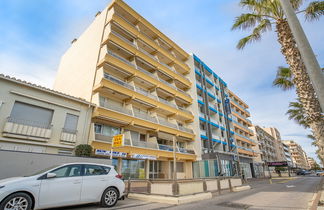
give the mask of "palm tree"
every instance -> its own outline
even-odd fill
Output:
[[[280,88],[284,90],[284,91],[289,90],[294,88],[293,80],[292,82],[293,76],[291,70],[289,68],[281,66],[279,66],[277,72],[275,80],[273,82],[273,86],[279,87]]]
[[[232,27],[232,30],[236,29],[240,29],[244,30],[253,28],[252,34],[239,40],[237,47],[239,49],[243,49],[248,44],[260,40],[262,33],[272,29],[273,24],[275,27],[278,40],[281,46],[281,52],[284,56],[292,72],[292,82],[296,88],[296,92],[310,123],[309,124],[317,140],[324,142],[324,122],[319,103],[303,62],[292,33],[290,29],[284,13],[280,4],[279,0],[241,0],[240,5],[250,11],[249,13],[245,13],[237,17]],[[303,12],[308,20],[312,20],[319,19],[320,16],[324,15],[324,1],[318,1],[312,2],[303,10],[299,10],[304,0],[290,0],[290,1],[297,14]]]

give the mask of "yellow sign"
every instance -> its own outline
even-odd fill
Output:
[[[116,134],[113,138],[112,148],[113,147],[119,147],[124,146],[124,134],[118,134],[117,136]]]

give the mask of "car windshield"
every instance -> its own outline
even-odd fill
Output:
[[[29,175],[24,176],[24,177],[28,177],[37,175],[45,172],[52,169],[57,167],[58,166],[60,165],[55,165],[50,167],[49,167],[45,169],[43,169],[39,171],[33,173]]]

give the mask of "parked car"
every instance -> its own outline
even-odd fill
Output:
[[[316,171],[316,175],[319,176],[324,176],[324,171]]]
[[[304,170],[299,170],[295,173],[298,175],[306,175],[311,174],[311,172],[307,170],[302,169]]]
[[[115,205],[119,199],[123,198],[123,193],[126,188],[121,176],[115,171],[114,166],[90,163],[68,163],[49,169],[43,171],[30,176],[22,177],[17,177],[0,180],[0,209],[15,209],[24,210],[50,208],[99,202],[103,207],[111,207]]]

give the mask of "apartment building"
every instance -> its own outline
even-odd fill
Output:
[[[275,147],[276,157],[276,161],[286,161],[286,159],[283,146],[281,139],[281,136],[279,130],[273,127],[264,128],[264,130],[268,132],[268,133],[274,137],[275,141]]]
[[[176,170],[178,178],[192,178],[192,163],[197,157],[195,150],[195,136],[192,125],[194,118],[192,111],[192,88],[193,81],[189,80],[191,69],[187,63],[190,57],[188,53],[171,40],[140,15],[121,0],[115,0],[101,12],[97,14],[93,22],[78,39],[73,40],[72,45],[62,57],[55,83],[54,88],[85,99],[97,105],[92,116],[92,125],[90,141],[98,156],[110,155],[112,136],[123,133],[125,137],[125,146],[113,150],[113,163],[124,177],[141,178],[172,178],[173,170],[173,160],[177,159]]]
[[[248,110],[249,106],[239,97],[231,91],[229,91],[229,96],[231,105],[231,109],[232,117],[234,128],[234,137],[237,144],[237,150],[240,156],[240,160],[241,166],[246,174],[246,177],[258,176],[256,175],[260,173],[260,163],[253,163],[253,158],[257,157],[258,154],[256,150],[253,150],[253,147],[257,145],[257,142],[251,138],[254,134],[253,130],[248,127],[253,127],[251,120],[248,118],[251,116]]]
[[[315,160],[313,158],[309,157],[308,156],[307,160],[309,168],[309,169],[314,168],[317,164]]]
[[[65,94],[11,77],[0,74],[0,149],[5,150],[58,154],[72,155],[75,147],[80,144],[87,144],[88,142],[93,105],[82,99]]]
[[[285,158],[287,162],[290,167],[295,167],[292,160],[291,154],[289,150],[289,146],[284,143],[282,143],[284,152]]]
[[[283,143],[287,145],[289,147],[289,151],[291,155],[293,163],[296,168],[307,169],[309,168],[307,160],[307,156],[303,149],[302,148],[299,144],[292,140],[284,140]]]
[[[190,65],[194,70],[191,74],[192,81],[195,81],[194,92],[192,95],[194,99],[193,108],[194,115],[198,117],[194,121],[195,132],[199,139],[200,145],[195,145],[197,153],[201,150],[201,157],[202,161],[199,161],[194,164],[195,177],[207,177],[216,176],[223,174],[227,176],[231,176],[238,173],[238,162],[240,162],[240,170],[244,173],[246,177],[252,177],[253,166],[251,166],[252,162],[252,158],[255,154],[251,146],[255,144],[253,140],[249,138],[252,132],[247,126],[252,125],[250,120],[248,120],[249,114],[247,110],[248,107],[241,99],[228,89],[227,84],[222,78],[199,58],[193,54]],[[239,104],[243,102],[246,107],[243,111]],[[239,112],[242,112],[242,116],[239,116]],[[236,112],[238,117],[233,114]]]
[[[262,161],[266,164],[268,162],[272,162],[277,161],[276,157],[276,145],[275,147],[276,142],[275,138],[271,135],[263,128],[259,126],[254,126],[252,129],[254,130],[254,134],[253,139],[259,143],[253,148],[257,147],[260,152],[260,157]]]

